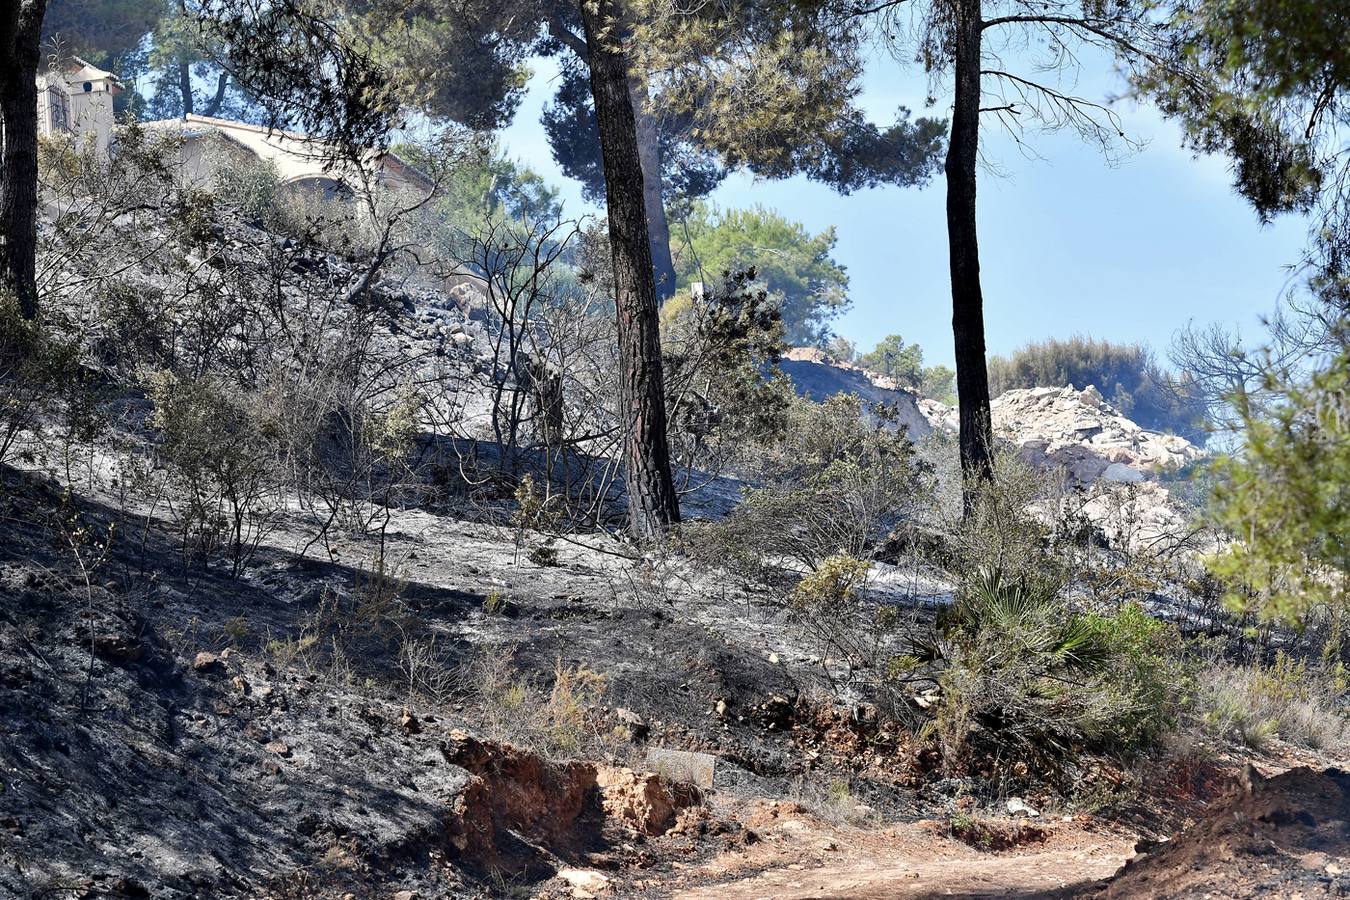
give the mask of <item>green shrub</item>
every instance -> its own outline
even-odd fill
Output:
[[[871,559],[884,539],[898,523],[922,509],[931,495],[930,474],[903,433],[865,421],[859,400],[840,394],[821,404],[796,399],[789,412],[789,423],[780,440],[764,448],[757,467],[761,486],[747,490],[741,503],[728,518],[693,533],[703,558],[757,584],[780,583],[784,571],[815,571],[825,560],[840,554],[859,559]]]
[[[1188,675],[1180,660],[1181,641],[1175,629],[1130,604],[1110,616],[1077,611],[1045,583],[1011,579],[994,569],[964,582],[956,603],[939,622],[932,650],[940,665],[939,692],[931,728],[949,770],[990,764],[998,775],[1022,770],[1049,779],[1061,773],[1084,750],[1122,751],[1149,747],[1175,720],[1188,696]]]
[[[607,688],[606,676],[581,664],[569,667],[560,658],[555,661],[550,686],[519,671],[513,659],[514,648],[505,647],[481,653],[470,662],[463,680],[469,690],[468,716],[488,738],[558,757],[610,758],[610,741],[620,738],[604,730],[598,710]]]
[[[1245,423],[1244,444],[1239,453],[1216,463],[1218,479],[1213,497],[1216,523],[1238,540],[1209,561],[1211,570],[1229,585],[1228,604],[1239,611],[1257,611],[1263,618],[1299,621],[1318,608],[1350,609],[1350,593],[1346,589],[1350,566],[1350,406],[1350,353],[1343,353],[1305,384],[1277,384],[1286,401],[1261,416],[1240,399],[1237,405]]]
[[[992,477],[982,486],[968,511],[959,504],[945,511],[948,518],[942,524],[948,537],[933,561],[949,571],[957,581],[979,578],[988,571],[999,571],[1006,580],[1027,584],[1038,592],[1053,595],[1061,591],[1071,578],[1072,555],[1064,551],[1078,538],[1078,524],[1060,521],[1064,508],[1057,484],[1045,473],[1033,467],[1013,452],[999,452],[994,457]]]
[[[838,694],[863,692],[898,716],[904,716],[905,692],[914,672],[898,639],[905,626],[894,607],[878,603],[868,592],[868,572],[896,526],[921,512],[932,500],[931,470],[919,460],[904,433],[865,417],[859,400],[840,394],[822,404],[795,399],[789,410],[789,425],[777,439],[764,445],[753,469],[760,486],[746,490],[741,503],[722,521],[685,527],[684,536],[697,561],[716,572],[729,572],[785,609],[797,630],[818,648],[822,676]]]
[[[802,611],[817,611],[829,615],[837,612],[841,606],[855,600],[865,585],[870,563],[842,553],[824,560],[814,571],[807,574],[795,585],[790,595],[790,601],[793,607]]]
[[[824,559],[817,568],[803,576],[788,593],[787,604],[790,622],[815,646],[820,663],[820,673],[837,696],[860,693],[874,701],[885,717],[908,725],[917,724],[909,703],[913,683],[927,680],[919,658],[910,653],[907,638],[915,626],[895,606],[879,602],[867,593],[872,563],[841,552]]]

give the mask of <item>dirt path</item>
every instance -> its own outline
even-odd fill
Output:
[[[1134,835],[1117,832],[1089,831],[1077,822],[1058,822],[1048,825],[1049,834],[1041,841],[999,853],[981,852],[944,835],[936,823],[916,823],[876,832],[823,824],[785,804],[767,806],[755,816],[763,825],[755,830],[761,839],[745,848],[723,853],[707,864],[687,868],[671,887],[676,900],[795,900],[803,898],[849,898],[855,900],[931,897],[1064,897],[1114,873],[1133,852]]]
[[[951,896],[960,897],[1051,897],[1072,896],[1074,890],[1114,874],[1129,853],[1126,845],[1124,854],[1105,851],[1096,854],[1051,852],[965,859],[898,861],[881,859],[863,860],[814,868],[772,870],[755,877],[675,893],[676,900],[800,900],[826,898],[865,900]]]

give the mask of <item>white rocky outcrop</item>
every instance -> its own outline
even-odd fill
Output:
[[[957,408],[933,399],[923,398],[918,401],[918,406],[922,414],[933,429],[955,433],[959,430],[959,414]]]
[[[990,404],[996,434],[1014,444],[1029,463],[1042,468],[1062,468],[1076,482],[1087,485],[1100,480],[1127,483],[1141,482],[1152,473],[1178,469],[1202,457],[1205,451],[1183,438],[1144,429],[1106,401],[1094,386],[1080,391],[1072,387],[1020,389],[1005,392]],[[918,407],[934,428],[957,429],[957,411],[934,401],[922,400]]]
[[[1188,509],[1155,480],[1157,475],[1180,468],[1204,456],[1204,451],[1183,438],[1144,429],[1106,401],[1097,389],[1090,386],[1082,391],[1072,387],[1021,389],[1006,392],[990,404],[996,435],[1018,448],[1022,457],[1034,467],[1065,471],[1070,482],[1088,489],[1079,509],[1112,547],[1163,553],[1189,548],[1203,551],[1210,548]],[[955,432],[959,426],[957,410],[932,400],[919,400],[918,407],[934,428]]]
[[[1110,547],[1165,554],[1187,549],[1202,552],[1211,552],[1216,549],[1212,534],[1197,526],[1192,512],[1177,501],[1163,485],[1149,481],[1121,484],[1103,480],[1091,489],[1080,511],[1101,533]]]

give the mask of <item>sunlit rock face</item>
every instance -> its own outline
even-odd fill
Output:
[[[993,401],[991,407],[996,434],[1017,447],[1028,462],[1038,467],[1063,469],[1074,482],[1087,485],[1102,480],[1119,483],[1138,483],[1153,474],[1177,470],[1204,456],[1204,451],[1182,437],[1146,430],[1105,401],[1095,386],[1081,391],[1071,387],[1019,389],[1006,392]],[[956,411],[935,401],[923,400],[918,406],[933,427],[955,430],[957,422]]]

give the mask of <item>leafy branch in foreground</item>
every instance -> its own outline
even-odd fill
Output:
[[[1238,455],[1217,462],[1219,477],[1215,492],[1215,515],[1219,524],[1233,534],[1236,543],[1210,561],[1212,570],[1235,586],[1227,599],[1237,610],[1256,610],[1267,618],[1302,621],[1317,607],[1344,608],[1350,600],[1346,581],[1350,566],[1350,352],[1342,352],[1328,368],[1301,384],[1269,385],[1287,398],[1264,415],[1257,415],[1242,396],[1236,400],[1245,425],[1245,443]]]

